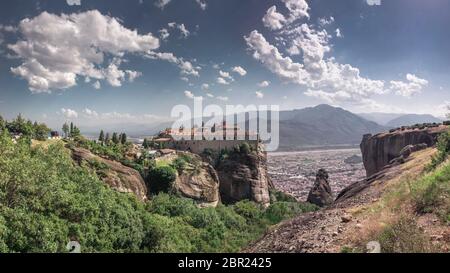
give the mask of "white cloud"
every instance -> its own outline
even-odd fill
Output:
[[[161,52],[149,52],[147,56],[148,57],[154,59],[158,59],[168,61],[168,62],[176,64],[180,69],[182,74],[186,75],[190,75],[198,77],[200,75],[199,73],[200,67],[194,67],[191,62],[187,61],[186,61],[182,58],[180,58],[176,57],[173,53]]]
[[[241,66],[237,66],[233,68],[232,71],[237,73],[241,76],[245,76],[247,73],[247,71],[243,68]]]
[[[339,64],[333,58],[325,59],[323,55],[330,50],[327,43],[328,37],[325,31],[318,32],[310,29],[307,25],[303,25],[291,31],[285,32],[289,35],[293,33],[298,36],[293,40],[302,53],[302,63],[294,62],[291,58],[283,56],[276,47],[267,42],[263,35],[256,31],[254,31],[245,39],[249,48],[254,52],[253,57],[258,60],[283,80],[305,86],[310,89],[305,94],[323,99],[329,102],[342,101],[357,103],[366,102],[373,95],[387,93],[384,89],[384,82],[361,77],[359,69],[347,64]]]
[[[186,38],[189,37],[190,33],[190,32],[182,22],[182,24],[178,24],[175,22],[170,22],[169,24],[168,22],[168,27],[171,28],[175,28],[179,30],[182,38]]]
[[[214,95],[210,93],[207,93],[206,96],[210,98],[214,98]]]
[[[336,37],[340,38],[344,37],[343,36],[340,29],[338,27],[335,31],[336,35]]]
[[[74,119],[78,118],[78,114],[75,110],[62,108],[61,111],[62,115],[67,119]]]
[[[201,96],[196,97],[191,91],[186,90],[185,92],[184,90],[184,94],[187,98],[192,99],[199,100],[203,100],[203,97]]]
[[[66,0],[67,4],[71,6],[75,5],[79,5],[77,6],[81,5],[81,0]]]
[[[164,41],[168,39],[170,35],[169,31],[165,28],[163,28],[159,30],[161,40],[165,40]]]
[[[101,88],[101,83],[98,81],[96,81],[93,85],[94,88],[98,90],[99,89]]]
[[[413,74],[407,74],[406,77],[407,82],[397,81],[391,81],[390,84],[390,89],[398,95],[404,96],[405,97],[409,97],[413,96],[413,95],[421,92],[424,87],[428,85],[428,81],[424,79],[422,79]]]
[[[223,78],[222,77],[218,77],[217,79],[217,83],[220,84],[224,85],[228,85],[231,83],[229,82]]]
[[[172,1],[170,0],[158,0],[155,2],[155,6],[160,7],[158,8],[164,9],[166,5],[167,5]]]
[[[377,6],[381,5],[381,0],[366,0],[366,3],[370,6]]]
[[[274,5],[268,9],[265,15],[262,20],[265,26],[270,29],[273,30],[278,30],[282,28],[284,23],[286,22],[286,19],[283,14],[277,12],[276,10],[276,6]]]
[[[196,2],[200,7],[202,10],[206,10],[207,6],[206,0],[196,0]]]
[[[307,18],[309,18],[309,12],[308,14],[309,7],[308,3],[304,0],[282,0],[286,7],[290,12],[290,16],[289,21],[293,22],[294,21],[298,19]]]
[[[221,101],[227,101],[230,99],[228,97],[222,96],[218,96],[217,99]]]
[[[210,86],[209,85],[209,84],[204,83],[203,85],[202,83],[201,89],[204,90],[208,90]]]
[[[335,20],[333,16],[331,16],[328,18],[322,17],[324,18],[319,18],[318,21],[319,25],[323,27],[331,24],[334,23]]]
[[[268,87],[270,84],[270,82],[268,81],[263,81],[259,83],[258,86],[262,88]]]
[[[90,118],[98,118],[99,116],[99,115],[96,111],[86,108],[82,111],[85,116],[85,117]]]
[[[137,71],[127,70],[125,72],[128,76],[129,83],[130,82],[134,82],[135,79],[143,75],[142,74],[142,73]]]
[[[234,80],[232,76],[227,72],[225,72],[221,70],[219,72],[220,77],[225,78],[223,79],[228,79],[232,81]]]
[[[263,99],[264,95],[262,92],[258,91],[255,92],[257,98],[261,99],[262,97]]]
[[[189,82],[189,78],[185,77],[180,77],[180,78],[182,81]]]
[[[19,30],[23,39],[8,46],[23,62],[19,67],[11,68],[12,72],[28,81],[29,88],[33,93],[48,92],[55,89],[66,89],[76,85],[78,76],[87,77],[98,80],[107,80],[112,86],[121,86],[125,72],[118,67],[125,53],[145,54],[159,47],[159,40],[150,33],[143,35],[138,34],[136,30],[130,30],[122,26],[117,19],[102,14],[96,10],[79,13],[56,15],[45,12],[31,19],[27,18],[21,21],[19,25]],[[104,68],[107,56],[114,56],[113,60]]]
[[[17,27],[16,27],[9,25],[4,25],[0,24],[0,31],[9,32],[16,32],[18,30]]]

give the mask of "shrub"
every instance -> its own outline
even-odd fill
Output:
[[[431,247],[429,241],[421,230],[417,226],[417,224],[414,220],[402,217],[395,223],[385,228],[383,232],[379,235],[378,240],[381,246],[383,253],[425,253],[431,251]]]
[[[147,179],[147,185],[151,193],[170,192],[176,179],[176,171],[173,167],[166,165],[161,165],[163,166],[158,166],[150,170]]]

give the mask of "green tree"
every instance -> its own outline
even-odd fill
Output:
[[[73,135],[74,126],[73,122],[70,123],[70,128],[69,137],[73,137],[73,136],[72,133]]]
[[[36,122],[33,127],[34,127],[34,135],[35,139],[42,141],[46,140],[51,130],[47,127],[47,125],[42,123],[40,124],[39,124]]]
[[[106,133],[105,140],[105,144],[108,145],[109,145],[111,141],[110,134],[108,133]]]
[[[125,145],[127,141],[127,137],[126,133],[122,133],[120,139],[120,143],[123,145]]]
[[[148,149],[149,147],[149,143],[147,138],[144,138],[143,145],[142,143],[143,148]]]
[[[119,143],[119,139],[117,134],[115,131],[112,136],[112,141],[114,144],[118,144]]]
[[[66,123],[64,123],[62,127],[62,129],[64,133],[65,138],[69,137],[69,131],[70,129],[68,124]]]
[[[150,192],[155,193],[164,192],[168,192],[171,190],[176,179],[176,171],[173,167],[169,166],[160,166],[150,170],[147,179],[147,185],[150,190]]]
[[[100,143],[104,143],[105,139],[104,132],[102,129],[101,131],[98,139]]]

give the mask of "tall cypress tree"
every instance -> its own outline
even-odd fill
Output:
[[[99,142],[104,143],[105,139],[104,132],[102,129],[99,136]]]

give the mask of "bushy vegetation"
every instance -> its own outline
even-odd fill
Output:
[[[148,174],[146,179],[148,188],[152,193],[156,194],[162,192],[166,193],[170,192],[176,179],[176,170],[172,166],[166,165],[158,166],[149,170]]]
[[[429,171],[433,170],[447,159],[450,152],[450,131],[441,134],[438,138],[437,146],[438,152],[432,159],[432,162],[427,166],[426,170]]]
[[[395,223],[385,228],[378,238],[378,242],[380,243],[381,247],[381,251],[384,253],[427,253],[432,251],[432,247],[430,241],[418,227],[416,222],[412,219],[404,217],[402,217]]]
[[[27,141],[21,139],[15,145],[8,134],[2,133],[0,140],[0,252],[64,252],[67,241],[78,240],[81,244],[83,252],[216,252],[237,251],[263,234],[267,226],[312,208],[302,204],[275,203],[266,210],[255,203],[248,201],[243,201],[231,206],[220,205],[216,208],[198,208],[192,200],[161,193],[145,204],[140,202],[133,196],[116,192],[104,184],[98,177],[97,172],[105,167],[97,162],[89,162],[89,166],[79,166],[73,163],[68,152],[61,143],[52,144],[45,148],[40,146],[31,147]]]
[[[14,120],[10,121],[5,120],[0,115],[0,132],[5,131],[15,135],[20,135],[25,138],[38,140],[42,141],[47,139],[50,130],[45,124],[41,123],[34,122],[34,123],[30,120],[26,120],[19,114]]]

